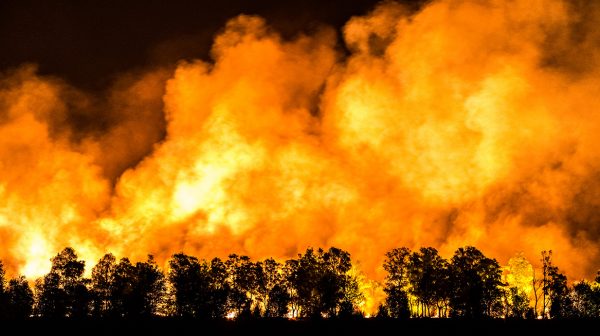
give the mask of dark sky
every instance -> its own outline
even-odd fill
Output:
[[[0,5],[0,70],[6,70],[26,62],[37,63],[42,74],[57,75],[82,88],[99,88],[109,83],[116,74],[133,69],[173,62],[183,58],[206,58],[214,34],[222,28],[227,20],[239,14],[257,14],[265,17],[270,25],[287,36],[292,36],[300,31],[308,31],[324,24],[340,28],[351,16],[363,14],[373,8],[378,0],[304,0],[279,0],[159,1],[155,0],[137,1],[57,1],[1,0]]]

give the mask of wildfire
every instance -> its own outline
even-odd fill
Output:
[[[31,65],[6,73],[0,83],[0,254],[12,271],[35,277],[48,271],[48,259],[65,245],[77,248],[91,265],[106,251],[142,259],[149,251],[161,262],[178,250],[204,258],[236,252],[257,258],[293,256],[308,246],[336,246],[350,251],[370,279],[381,280],[384,253],[394,247],[436,246],[447,257],[459,246],[475,245],[504,264],[518,250],[534,262],[542,249],[553,249],[556,262],[574,278],[592,275],[599,254],[598,203],[600,163],[598,105],[598,6],[548,0],[486,1],[439,0],[412,12],[393,2],[383,2],[373,12],[349,20],[342,33],[349,55],[342,52],[330,28],[284,40],[262,18],[244,15],[231,19],[214,41],[212,59],[181,62],[173,73],[161,68],[120,80],[106,97],[94,97],[57,79],[38,75]],[[75,121],[97,115],[99,100],[105,126],[87,130]],[[366,282],[362,287],[378,291]]]

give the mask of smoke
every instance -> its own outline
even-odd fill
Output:
[[[74,149],[70,139],[69,129],[65,127],[68,105],[63,98],[71,93],[63,84],[55,79],[42,79],[36,76],[32,67],[25,67],[10,74],[0,84],[0,107],[2,121],[0,125],[0,192],[1,196],[0,211],[0,225],[3,259],[9,267],[19,267],[19,271],[31,274],[39,272],[58,245],[67,243],[75,245],[90,244],[96,240],[101,240],[105,233],[93,226],[87,225],[88,221],[96,216],[108,203],[109,186],[101,176],[99,167],[93,164],[93,158]]]
[[[35,276],[47,271],[49,257],[66,244],[75,247],[91,264],[107,251],[140,259],[150,252],[163,261],[178,250],[203,257],[241,253],[256,257],[290,257],[309,246],[336,246],[350,251],[368,277],[381,280],[384,253],[394,247],[435,246],[447,257],[459,246],[474,245],[504,264],[520,250],[536,266],[540,250],[553,249],[555,262],[574,279],[591,275],[598,267],[600,231],[600,177],[598,50],[598,6],[560,1],[441,1],[431,2],[416,12],[394,2],[383,2],[373,12],[349,20],[341,33],[348,52],[343,52],[334,30],[326,28],[285,40],[260,17],[242,15],[229,21],[214,41],[210,61],[181,62],[174,68],[127,74],[102,96],[83,92],[55,78],[40,76],[28,65],[5,75],[0,85],[0,221],[1,256],[13,270]]]

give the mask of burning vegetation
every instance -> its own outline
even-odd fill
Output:
[[[165,317],[206,320],[237,319],[303,319],[376,317],[381,319],[418,317],[459,318],[479,319],[490,318],[532,319],[537,318],[600,318],[600,271],[594,282],[581,281],[569,287],[566,276],[552,263],[552,252],[542,251],[542,273],[538,279],[531,265],[520,255],[511,262],[511,276],[504,282],[502,269],[496,260],[487,257],[475,247],[458,248],[450,260],[442,258],[434,247],[423,248],[413,252],[407,248],[398,248],[387,252],[384,267],[387,273],[384,286],[385,297],[375,310],[366,294],[364,279],[354,273],[350,253],[333,247],[326,250],[308,248],[305,253],[281,263],[271,258],[256,262],[246,256],[232,254],[226,259],[215,258],[208,260],[180,253],[171,256],[166,272],[162,271],[151,254],[145,262],[132,263],[128,258],[117,259],[111,254],[104,255],[91,270],[91,276],[85,277],[85,260],[80,260],[72,248],[66,248],[51,259],[52,266],[49,273],[36,280],[33,291],[23,275],[6,282],[4,268],[0,262],[0,319],[21,319],[33,317],[48,319],[87,318],[114,320]]]

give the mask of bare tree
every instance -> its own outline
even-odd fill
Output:
[[[538,310],[539,302],[541,298],[540,296],[542,295],[543,283],[542,279],[537,279],[536,276],[535,268],[532,268],[532,272],[533,276],[532,281],[533,294],[534,302],[534,315],[537,319],[538,315]]]

